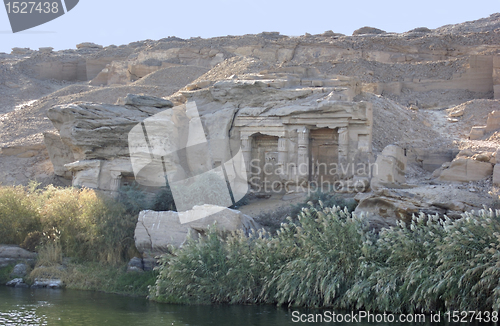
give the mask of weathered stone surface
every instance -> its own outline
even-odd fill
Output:
[[[449,116],[453,118],[454,117],[460,117],[464,115],[464,110],[465,109],[461,108],[450,112],[449,115]]]
[[[472,140],[478,140],[483,138],[485,134],[486,130],[486,127],[484,126],[473,126],[471,130],[469,135],[469,139]]]
[[[143,106],[147,107],[164,108],[169,108],[174,106],[171,101],[156,97],[151,96],[139,95],[129,94],[124,98],[118,100],[117,104],[120,105]]]
[[[59,289],[63,288],[65,286],[63,281],[59,279],[46,279],[42,278],[38,279],[37,277],[31,287],[32,288],[42,288]]]
[[[11,277],[16,278],[22,278],[26,276],[28,271],[29,267],[27,264],[21,263],[16,265],[15,265],[13,270],[10,275]]]
[[[367,219],[371,227],[377,230],[394,226],[398,220],[409,222],[414,214],[421,214],[419,213],[432,214],[447,215],[451,217],[459,217],[462,212],[479,207],[471,207],[469,203],[478,199],[478,195],[472,195],[466,190],[452,190],[447,186],[442,186],[422,186],[405,190],[400,190],[381,188],[370,193],[358,194],[355,198],[359,203],[354,213],[359,216],[362,215]]]
[[[473,156],[473,158],[474,160],[482,162],[490,162],[492,156],[491,153],[480,153]]]
[[[135,240],[136,248],[142,253],[147,253],[150,257],[166,251],[169,244],[178,247],[184,243],[189,235],[196,238],[201,234],[206,233],[209,227],[216,223],[217,230],[221,232],[230,232],[241,230],[247,233],[254,229],[256,230],[262,227],[250,217],[238,211],[227,208],[210,205],[204,205],[202,206],[194,206],[190,216],[200,218],[184,224],[181,224],[179,213],[170,211],[165,212],[145,211],[140,212],[138,222],[135,231]]]
[[[105,105],[86,103],[72,104],[51,107],[47,114],[52,123],[58,130],[63,143],[67,145],[72,151],[76,160],[103,159],[110,159],[122,156],[128,156],[128,132],[139,122],[150,116],[163,110],[164,109],[152,107],[132,106]]]
[[[72,173],[63,165],[71,163],[75,161],[74,155],[69,146],[68,146],[62,142],[61,138],[58,134],[47,132],[49,133],[44,133],[44,142],[48,151],[50,159],[53,165],[55,175],[61,176],[70,179],[72,178]]]
[[[30,252],[18,246],[12,245],[0,245],[0,258],[24,259],[34,259],[38,256],[37,255],[36,253]]]
[[[76,48],[79,49],[89,48],[96,49],[101,49],[104,47],[101,45],[99,45],[95,43],[89,42],[84,42],[76,45]]]
[[[354,31],[352,35],[371,34],[384,34],[387,32],[380,29],[372,27],[365,26]]]
[[[131,259],[127,265],[127,272],[143,272],[144,270],[144,266],[143,261],[141,258],[135,257]]]
[[[189,230],[188,226],[180,224],[178,213],[170,211],[166,212],[142,211],[140,213],[134,236],[136,248],[141,252],[161,252],[166,251],[168,245],[180,246],[186,239]]]
[[[5,285],[9,287],[24,288],[30,287],[25,283],[24,282],[23,278],[16,278],[6,283]]]
[[[254,221],[252,217],[243,214],[239,211],[227,208],[223,208],[212,205],[203,205],[201,206],[196,206],[191,210],[187,212],[186,221],[193,221],[186,223],[189,227],[203,234],[207,232],[208,228],[216,224],[216,227],[219,232],[231,232],[241,230],[248,234],[249,234],[251,230],[259,230],[261,227],[258,223]]]
[[[462,182],[477,181],[485,178],[492,175],[493,171],[493,165],[490,163],[477,161],[473,159],[460,157],[452,161],[450,167],[442,171],[440,175],[439,180],[446,181],[455,181]]]
[[[500,111],[492,111],[492,112],[488,114],[487,123],[485,131],[487,133],[489,133],[500,129]]]
[[[37,255],[36,253],[30,252],[17,246],[9,245],[0,245],[0,268],[7,267],[5,266],[21,263],[26,263],[34,265]]]
[[[354,213],[358,215],[364,214],[369,221],[374,220],[373,228],[379,229],[382,227],[386,227],[395,226],[398,220],[403,220],[407,221],[411,219],[412,215],[418,213],[421,207],[421,199],[412,194],[400,191],[383,189],[357,198],[360,200],[358,205]]]
[[[13,47],[12,50],[11,54],[16,55],[27,55],[32,53],[34,51],[29,48],[25,48]]]
[[[395,145],[388,145],[377,157],[377,159],[373,167],[371,185],[373,189],[377,188],[381,186],[386,187],[397,187],[406,183],[405,173],[407,161],[407,158],[403,149]]]
[[[499,186],[500,184],[500,164],[496,163],[493,170],[493,184]]]
[[[40,53],[44,53],[49,54],[47,53],[52,53],[52,52],[54,48],[52,47],[40,47],[39,50]]]

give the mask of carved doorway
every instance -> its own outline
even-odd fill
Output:
[[[278,137],[259,134],[253,136],[252,149],[252,155],[251,172],[252,178],[250,182],[253,188],[259,192],[280,192],[282,187],[279,174],[278,159]]]
[[[311,182],[315,182],[319,185],[324,187],[329,185],[333,186],[334,182],[339,179],[340,174],[339,157],[338,153],[339,145],[339,138],[338,129],[321,128],[323,129],[310,130],[310,172],[309,179]]]

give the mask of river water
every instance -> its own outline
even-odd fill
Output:
[[[215,325],[220,326],[255,325],[275,326],[305,324],[310,325],[314,323],[296,323],[292,310],[271,306],[245,306],[241,305],[195,306],[159,304],[140,298],[130,297],[86,291],[33,289],[17,289],[0,286],[0,325],[13,326],[51,325],[70,326],[98,326],[102,325],[119,326],[147,325],[184,326],[190,325],[201,326]],[[336,325],[388,325],[388,323],[336,323]],[[429,322],[429,315],[426,323],[392,323],[389,325],[437,325]],[[318,314],[316,310],[310,311],[303,310],[294,313],[302,314],[303,318],[308,314]],[[313,325],[331,325],[335,323],[318,322]]]

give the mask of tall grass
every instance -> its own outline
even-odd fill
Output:
[[[97,261],[115,264],[128,259],[129,253],[133,251],[134,243],[133,237],[137,216],[136,211],[128,209],[134,204],[125,205],[130,201],[123,200],[119,201],[101,195],[93,190],[87,189],[46,187],[38,190],[36,183],[26,187],[0,187],[0,242],[6,244],[22,244],[29,249],[53,252],[57,242],[63,255],[82,261]],[[138,196],[129,196],[130,199]]]
[[[428,312],[459,310],[491,311],[500,309],[500,211],[484,210],[462,214],[462,218],[455,220],[443,217],[422,214],[413,217],[409,224],[402,223],[376,234],[368,232],[363,217],[352,217],[347,209],[342,210],[337,207],[322,207],[319,201],[320,208],[304,207],[298,217],[281,226],[276,236],[263,233],[246,236],[240,232],[223,238],[213,228],[204,239],[190,240],[183,249],[171,248],[171,253],[162,257],[157,281],[150,294],[154,300],[178,303],[266,303],[313,307],[326,307],[394,312]]]
[[[283,224],[276,236],[272,236],[263,231],[246,236],[240,231],[224,238],[216,232],[215,228],[210,229],[206,237],[195,240],[191,239],[182,249],[170,248],[171,254],[162,256],[159,277],[150,297],[160,301],[181,303],[272,303],[321,306],[330,304],[343,295],[356,274],[358,262],[354,255],[350,256],[349,251],[360,252],[362,243],[361,221],[351,217],[349,213],[338,208],[324,208],[320,210],[312,207],[303,210],[296,223]]]
[[[24,240],[28,233],[37,230],[41,229],[41,218],[39,210],[40,206],[34,197],[33,193],[30,189],[20,186],[15,187],[0,187],[0,238],[3,243],[12,244],[19,244]]]

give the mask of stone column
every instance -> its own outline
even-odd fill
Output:
[[[298,153],[297,172],[299,179],[299,181],[304,182],[308,182],[309,172],[309,130],[305,126],[302,130],[298,129]]]
[[[288,155],[287,146],[287,139],[284,137],[279,137],[278,144],[278,166],[280,170],[281,174],[280,175],[281,179],[284,180],[288,177],[287,164],[287,153]]]
[[[342,171],[343,170],[347,171],[349,170],[347,166],[344,165],[348,164],[349,142],[348,129],[347,127],[343,127],[338,129],[339,137],[339,146],[338,153],[340,170]]]
[[[111,177],[111,182],[110,186],[111,190],[116,192],[119,191],[119,190],[121,186],[121,179],[122,177],[121,172],[117,172],[113,171],[110,173]]]
[[[248,136],[245,136],[241,138],[241,148],[245,165],[247,176],[247,177],[251,177],[250,172],[251,174],[251,162],[252,152],[251,154],[252,148],[252,138]]]

